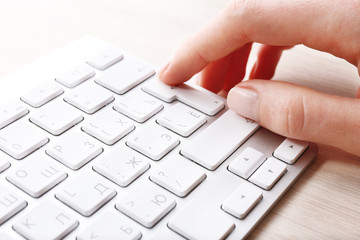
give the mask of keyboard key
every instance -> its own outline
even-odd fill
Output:
[[[46,144],[49,140],[43,131],[30,123],[26,122],[16,122],[1,130],[0,131],[0,149],[14,158],[19,160],[23,158],[36,150]]]
[[[146,63],[131,57],[125,57],[125,59],[119,63],[115,64],[110,68],[98,74],[95,81],[99,84],[108,89],[118,94],[123,94],[145,80],[146,79],[155,74],[154,68]]]
[[[242,144],[246,140],[259,128],[258,124],[248,120],[236,114],[235,112],[229,110],[219,118],[206,129],[189,142],[181,151],[184,156],[196,162],[210,170],[214,170]]]
[[[167,130],[157,125],[150,125],[143,129],[134,136],[128,139],[127,144],[129,146],[154,160],[158,160],[160,159],[178,145],[180,142],[176,136]]]
[[[63,93],[64,91],[59,85],[54,82],[48,82],[31,90],[21,97],[21,100],[25,102],[31,106],[36,108],[41,106],[55,98]]]
[[[222,209],[237,218],[242,219],[247,215],[262,198],[262,194],[261,190],[257,188],[257,187],[246,182],[244,182],[225,200],[222,206]]]
[[[274,156],[279,159],[284,161],[289,164],[293,164],[301,155],[307,149],[309,144],[306,142],[298,140],[286,138],[279,146],[274,152]]]
[[[240,155],[235,158],[233,162],[230,163],[229,168],[230,171],[246,179],[261,165],[266,158],[264,154],[250,147],[247,147]]]
[[[186,159],[179,156],[166,162],[157,169],[153,173],[150,177],[150,179],[164,188],[177,195],[181,197],[184,197],[203,181],[207,177],[203,169]]]
[[[163,109],[163,104],[157,99],[141,91],[136,91],[125,97],[121,98],[115,103],[114,108],[117,111],[125,115],[138,122],[143,123],[158,112]]]
[[[266,190],[270,190],[274,185],[285,173],[287,169],[286,164],[272,157],[268,159],[260,166],[260,167],[249,179],[251,182]]]
[[[166,227],[163,227],[153,235],[150,239],[153,240],[168,240],[166,239],[173,240],[185,240],[185,238],[184,238],[178,234],[173,231],[172,231]]]
[[[117,214],[112,212],[107,212],[99,218],[89,227],[78,235],[76,239],[79,240],[89,240],[93,239],[102,240],[118,239],[125,240],[134,240],[141,239],[142,235],[138,228],[135,224],[131,222],[122,215],[118,213]]]
[[[0,173],[4,171],[11,166],[10,165],[10,164],[8,160],[1,158],[0,159]]]
[[[30,117],[30,121],[47,131],[54,135],[59,135],[72,127],[83,120],[83,117],[79,111],[73,108],[64,102],[60,101],[58,102],[52,102],[40,109]]]
[[[17,120],[23,116],[29,113],[29,110],[20,103],[21,102],[15,101],[11,101],[13,102],[10,102],[0,106],[0,129],[3,128],[13,122]]]
[[[81,132],[72,132],[54,144],[46,150],[46,153],[58,161],[70,168],[76,170],[80,168],[88,162],[93,159],[100,154],[103,150],[94,139],[88,136]]]
[[[66,185],[60,192],[56,193],[56,197],[61,201],[76,211],[85,216],[90,216],[115,196],[116,192],[110,183],[103,178],[97,175],[91,174],[87,174],[85,175],[81,175],[77,178],[71,182]]]
[[[105,144],[112,145],[116,142],[135,129],[135,127],[132,121],[113,110],[113,109],[108,108],[103,110],[89,120],[82,126],[82,130],[94,137],[105,143]]]
[[[9,175],[5,178],[9,181],[25,192],[31,196],[36,198],[41,196],[66,178],[67,174],[57,165],[55,161],[51,159],[47,156],[44,153],[34,155]]]
[[[116,208],[128,216],[146,227],[151,228],[165,216],[169,212],[175,207],[176,203],[174,198],[169,193],[152,183],[147,183],[142,185],[126,196],[120,200],[120,202],[116,204]]]
[[[81,64],[81,65],[74,67],[73,68],[68,70],[55,79],[57,80],[56,81],[60,83],[69,88],[72,88],[78,85],[91,77],[95,75],[95,71],[90,67],[84,64]]]
[[[13,229],[27,239],[62,239],[76,228],[80,224],[76,219],[54,203],[49,201],[45,201],[40,204],[34,209],[21,218],[13,225]]]
[[[195,88],[186,84],[182,84],[175,87],[167,85],[162,82],[156,78],[152,79],[154,80],[148,82],[142,89],[146,92],[166,102],[172,102],[177,100],[186,104],[208,115],[213,116],[217,114],[220,110],[224,108],[224,101],[218,97],[209,94],[205,92],[201,92]]]
[[[150,165],[146,157],[140,154],[125,146],[121,146],[123,147],[116,148],[111,152],[105,156],[93,166],[94,170],[117,184],[123,187],[128,185],[142,174],[149,169]]]
[[[161,125],[177,133],[182,136],[187,137],[191,134],[206,122],[206,116],[203,114],[181,103],[177,103],[166,111],[160,116],[157,118],[157,122]]]
[[[179,212],[172,218],[168,224],[169,228],[183,236],[188,239],[203,239],[212,240],[225,239],[232,231],[235,227],[234,223],[218,208],[206,208],[207,205],[202,203],[199,201],[193,200],[183,209]]]
[[[87,61],[87,64],[99,70],[104,70],[116,63],[120,61],[124,58],[123,54],[117,50],[112,49],[108,49],[104,51],[93,57]]]
[[[0,225],[12,217],[27,206],[27,202],[6,188],[2,185],[0,185]]]
[[[111,93],[98,85],[92,82],[88,82],[81,85],[75,89],[69,94],[64,98],[65,101],[85,112],[91,114],[97,111],[111,102],[115,99]]]

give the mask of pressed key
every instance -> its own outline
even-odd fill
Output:
[[[97,172],[121,186],[124,187],[128,185],[138,177],[142,174],[149,169],[150,165],[147,158],[144,156],[125,146],[120,147],[115,149],[104,157],[94,165],[93,169]]]
[[[127,144],[129,146],[154,160],[158,160],[160,159],[178,145],[180,142],[177,137],[166,129],[160,126],[156,125],[149,125],[140,132],[128,139]]]
[[[186,207],[182,209],[172,218],[168,224],[169,228],[183,236],[189,239],[201,239],[212,240],[225,239],[232,231],[235,227],[235,224],[229,219],[227,215],[218,208],[209,208],[206,204],[196,200],[192,200]]]
[[[84,64],[81,64],[81,65],[74,67],[73,68],[68,70],[55,79],[57,80],[56,81],[62,84],[67,87],[72,88],[83,82],[91,77],[95,75],[95,71],[90,67]]]
[[[167,85],[156,78],[154,78],[145,85],[142,89],[146,92],[166,102],[172,102],[178,100],[208,115],[213,116],[217,114],[220,110],[224,108],[224,101],[218,97],[205,92],[198,90],[193,87],[186,84],[182,84],[175,87]]]
[[[53,202],[49,201],[45,201],[40,204],[21,218],[13,225],[13,229],[27,239],[62,239],[76,228],[80,224],[75,218],[62,208],[57,205]]]
[[[104,51],[93,57],[86,62],[86,63],[95,68],[99,70],[104,70],[111,66],[112,65],[122,60],[124,56],[123,55],[122,53],[117,50],[112,49],[108,49]]]
[[[82,126],[82,130],[94,137],[98,139],[106,144],[111,145],[113,144],[135,129],[133,122],[129,119],[118,113],[112,109],[108,108],[103,110],[98,113],[92,118],[91,118]]]
[[[181,103],[177,103],[166,111],[160,116],[157,118],[157,122],[161,125],[181,135],[186,137],[190,135],[202,125],[206,122],[206,116],[202,113],[195,110],[190,107],[185,105]]]
[[[41,106],[55,98],[63,93],[64,91],[57,83],[53,82],[48,82],[31,90],[21,97],[21,100],[32,106],[36,108]]]
[[[33,155],[28,160],[6,177],[8,181],[9,181],[25,192],[31,196],[36,198],[39,197],[55,186],[66,178],[67,174],[57,165],[58,163],[50,158],[44,153],[38,153]]]
[[[274,152],[274,156],[279,159],[284,161],[289,164],[293,164],[307,148],[309,144],[308,143],[308,142],[298,140],[287,138],[278,146],[278,147]]]
[[[123,198],[116,204],[116,208],[128,216],[146,227],[151,228],[165,216],[169,212],[175,207],[176,203],[174,197],[163,189],[150,182],[148,182],[135,189],[129,194]]]
[[[222,206],[222,209],[232,215],[240,219],[243,219],[254,207],[262,198],[262,194],[261,190],[257,188],[257,187],[246,182],[244,182],[225,200]]]
[[[103,150],[96,140],[82,132],[72,132],[65,136],[46,150],[46,153],[58,161],[62,163],[72,169],[76,170],[80,168],[88,162],[100,154]]]
[[[17,120],[28,113],[29,111],[28,109],[21,104],[21,102],[17,101],[12,101],[0,106],[0,129],[3,128],[13,122]]]
[[[27,202],[21,198],[16,194],[6,188],[2,185],[0,185],[0,225],[2,224],[17,213],[23,209],[27,206]]]
[[[116,195],[116,191],[110,184],[110,182],[98,175],[92,174],[88,174],[84,175],[81,175],[77,178],[62,188],[56,195],[58,199],[73,209],[78,212],[85,216],[89,216],[91,215],[105,204]]]
[[[79,234],[76,239],[79,240],[89,240],[93,239],[106,240],[116,239],[127,240],[134,240],[141,239],[142,235],[138,228],[138,226],[130,221],[124,216],[118,213],[110,212],[106,212],[91,225],[86,229]]]
[[[59,135],[83,120],[83,117],[80,112],[69,105],[62,101],[57,102],[52,102],[40,109],[30,117],[30,121],[54,135]]]
[[[206,175],[203,169],[186,159],[180,156],[179,156],[166,162],[157,169],[150,175],[150,179],[161,186],[179,196],[184,197],[205,179]]]
[[[97,111],[108,104],[114,100],[113,94],[100,86],[92,82],[87,82],[74,89],[71,93],[65,96],[64,100],[72,105],[89,114],[91,114]]]
[[[225,113],[207,128],[192,140],[181,150],[181,154],[210,170],[214,170],[228,157],[248,138],[259,128],[258,124],[248,120],[236,114],[235,112],[229,110]]]
[[[246,179],[259,167],[266,158],[264,154],[248,146],[245,150],[230,163],[229,168],[230,171]]]
[[[1,158],[0,159],[0,173],[4,171],[11,166],[10,165],[10,164],[8,160]]]
[[[131,94],[119,99],[115,104],[114,107],[115,110],[125,115],[138,122],[144,122],[161,110],[163,109],[163,105],[161,101],[147,94],[142,91],[137,91],[131,93]]]
[[[271,189],[278,180],[283,176],[287,169],[286,164],[277,159],[271,157],[265,161],[260,167],[249,179],[250,182],[252,182],[257,185],[266,190],[267,190]]]
[[[122,61],[114,65],[110,68],[98,74],[95,80],[95,82],[112,91],[118,94],[123,94],[145,80],[146,79],[155,74],[154,68],[147,63],[131,57],[125,57]]]
[[[43,131],[35,126],[28,122],[16,122],[1,130],[0,131],[0,149],[14,158],[19,160],[23,158],[42,146],[46,144],[49,140]]]

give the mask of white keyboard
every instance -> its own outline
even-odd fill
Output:
[[[156,70],[152,65],[114,46],[93,37],[84,37],[78,41],[6,77],[1,80],[0,129],[0,239],[76,239],[80,240],[119,239],[240,239],[246,237],[315,158],[317,150],[316,145],[285,138],[260,127],[251,120],[242,118],[227,108],[225,99],[192,84],[170,87],[159,81],[155,76]]]

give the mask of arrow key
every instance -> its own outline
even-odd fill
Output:
[[[274,152],[274,156],[279,159],[289,164],[293,164],[307,148],[308,146],[308,142],[306,142],[298,140],[286,138],[278,147]]]

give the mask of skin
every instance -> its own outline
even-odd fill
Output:
[[[275,1],[263,0],[234,0],[229,2],[226,8],[202,29],[188,39],[176,52],[172,58],[158,73],[159,78],[164,82],[170,85],[176,85],[185,82],[197,73],[201,72],[199,81],[200,85],[216,93],[229,91],[227,102],[229,107],[239,114],[253,119],[263,126],[277,133],[288,137],[335,146],[350,153],[360,156],[360,99],[340,97],[322,93],[289,83],[264,80],[272,78],[281,55],[282,51],[298,44],[303,44],[311,48],[327,52],[344,59],[359,68],[360,50],[360,1],[356,0],[279,0]],[[251,47],[254,42],[263,44],[258,54],[257,61],[250,74],[252,80],[241,82],[244,77],[247,62]],[[241,94],[245,88],[245,94]]]

